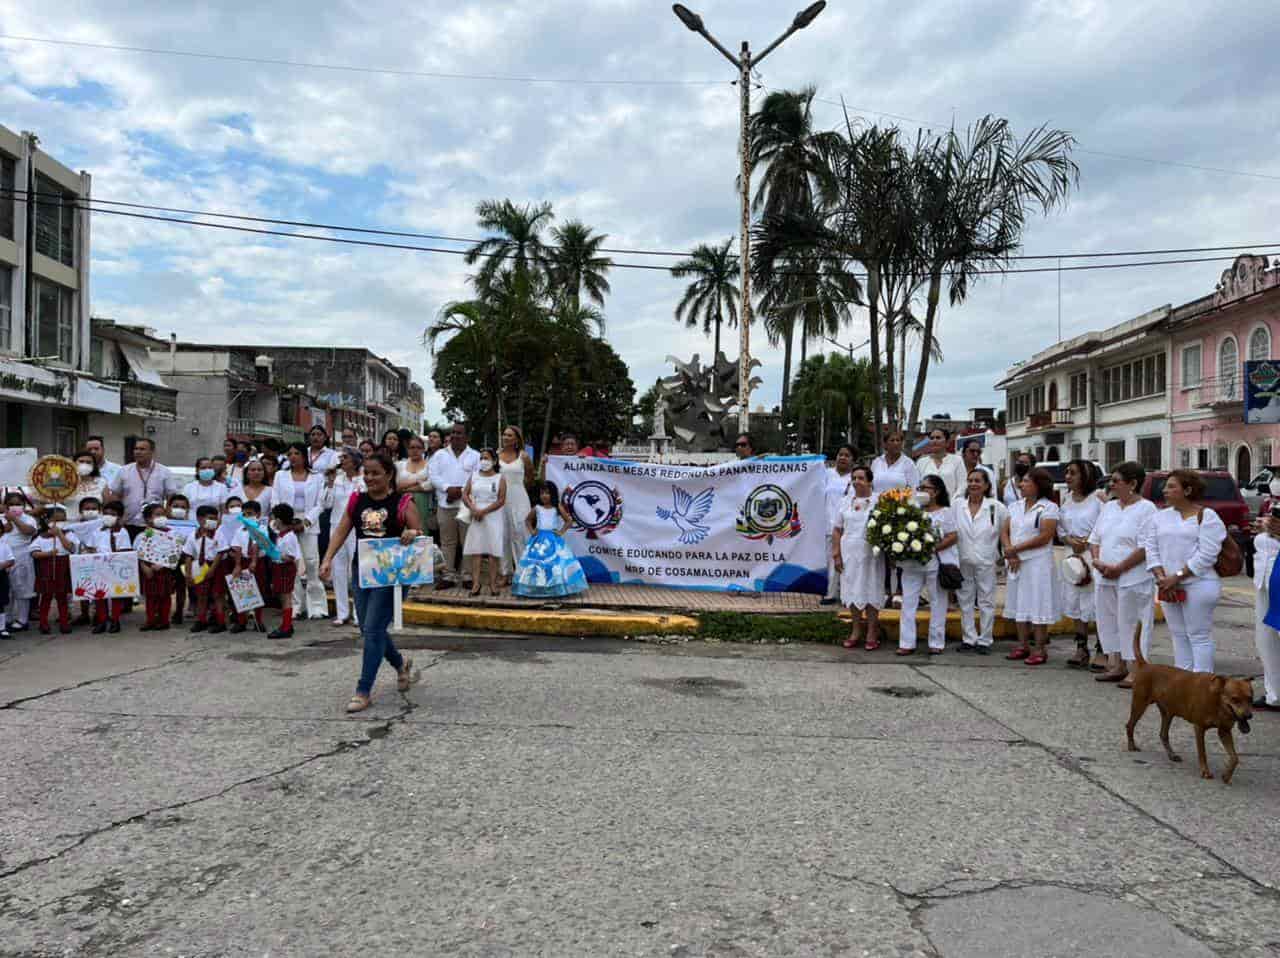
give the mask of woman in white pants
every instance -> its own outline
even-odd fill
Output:
[[[296,521],[302,525],[297,535],[305,565],[305,583],[302,575],[296,578],[293,593],[293,608],[298,618],[327,618],[328,606],[324,586],[318,575],[319,559],[318,539],[320,530],[319,521],[324,481],[322,474],[312,472],[308,464],[307,447],[299,443],[292,443],[287,447],[288,467],[277,472],[273,484],[273,500],[275,504],[286,503],[293,507]]]
[[[1273,570],[1280,555],[1280,518],[1267,517],[1261,520],[1262,532],[1255,537],[1254,584],[1257,591],[1255,601],[1255,642],[1264,670],[1263,680],[1264,692],[1252,703],[1255,711],[1280,711],[1280,632],[1263,622],[1270,606],[1270,582]]]
[[[976,468],[967,475],[967,498],[954,503],[953,510],[958,539],[959,564],[964,581],[956,595],[961,618],[962,642],[956,651],[988,654],[992,645],[995,616],[996,570],[1001,536],[1008,514],[1006,505],[992,497],[991,477],[984,469]],[[975,629],[974,616],[975,604],[978,612],[979,628]]]
[[[344,447],[339,453],[337,470],[333,474],[325,473],[325,486],[321,502],[322,507],[330,511],[330,529],[336,529],[346,511],[352,496],[365,491],[365,485],[360,475],[362,458],[357,450]],[[353,563],[356,551],[356,536],[350,536],[334,555],[332,584],[335,598],[335,616],[331,623],[335,626],[341,626],[350,619],[353,624],[359,624],[351,607],[349,594],[351,585]]]
[[[1135,631],[1141,629],[1141,646],[1144,656],[1148,657],[1154,614],[1154,583],[1146,569],[1145,538],[1147,525],[1157,511],[1154,504],[1138,494],[1146,475],[1143,467],[1135,462],[1123,462],[1113,470],[1111,486],[1113,498],[1103,506],[1089,539],[1093,558],[1098,635],[1108,659],[1107,671],[1095,677],[1095,681],[1120,683],[1123,688],[1132,688],[1129,671],[1121,662],[1133,663],[1133,642]]]
[[[938,581],[939,564],[958,564],[957,536],[954,517],[945,484],[938,475],[929,475],[920,480],[918,490],[929,498],[924,508],[932,524],[931,530],[936,542],[934,555],[927,564],[905,561],[900,564],[903,594],[900,619],[898,656],[914,654],[917,638],[916,615],[921,594],[927,589],[930,605],[928,636],[928,654],[935,655],[944,652],[948,594]]]
[[[841,601],[841,577],[836,561],[839,551],[834,544],[834,533],[845,499],[851,491],[851,471],[854,455],[852,446],[843,445],[838,449],[835,459],[835,468],[826,472],[825,497],[827,520],[828,588],[821,604],[831,604]]]
[[[1005,657],[1011,660],[1025,660],[1028,666],[1039,666],[1048,661],[1048,628],[1057,622],[1061,610],[1058,577],[1053,560],[1053,545],[1059,518],[1059,510],[1052,500],[1053,482],[1051,474],[1042,468],[1034,468],[1022,477],[1020,484],[1023,498],[1009,507],[1009,517],[1002,535],[1008,571],[1004,617],[1016,622],[1020,645]],[[1036,647],[1033,652],[1030,641],[1034,634]]]
[[[1175,667],[1189,671],[1213,673],[1215,645],[1212,636],[1212,617],[1221,596],[1221,581],[1214,567],[1228,532],[1217,513],[1198,504],[1205,492],[1205,482],[1191,470],[1174,470],[1168,477],[1163,490],[1168,508],[1159,510],[1148,524],[1145,545],[1147,567],[1155,577],[1158,596],[1173,639]]]
[[[841,603],[850,609],[852,620],[851,633],[842,645],[850,650],[861,643],[864,635],[868,652],[879,647],[878,611],[884,599],[883,579],[885,563],[883,557],[874,553],[865,536],[869,516],[876,501],[872,494],[873,471],[865,466],[859,466],[850,471],[852,492],[844,497],[834,519],[832,550],[832,563],[839,576],[838,585]],[[865,634],[862,618],[866,617]],[[842,455],[847,447],[842,447]]]
[[[1093,465],[1081,459],[1075,459],[1068,463],[1065,474],[1068,491],[1062,498],[1058,530],[1058,540],[1069,549],[1070,553],[1083,558],[1089,550],[1088,540],[1096,523],[1102,507],[1102,501],[1095,495],[1097,484]],[[1066,579],[1059,565],[1058,572],[1063,615],[1075,621],[1076,651],[1066,664],[1074,668],[1085,668],[1090,660],[1088,645],[1090,624],[1096,620],[1094,590],[1091,581],[1080,586]]]

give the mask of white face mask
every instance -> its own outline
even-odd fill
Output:
[[[242,511],[242,507],[238,506],[232,506],[227,509],[228,514],[233,515],[240,515]]]
[[[81,512],[81,519],[86,521],[96,519],[102,514],[97,510],[86,510]]]
[[[273,519],[269,524],[272,530],[278,533],[282,532],[284,528],[283,524],[278,520]]]
[[[77,473],[82,477],[87,477],[91,475],[93,471],[93,467],[91,464],[81,463],[77,463]]]
[[[102,519],[102,524],[104,528],[112,528],[116,526],[117,522],[117,517],[112,514],[107,514]]]
[[[153,527],[159,529],[167,529],[168,521],[167,517],[161,515],[153,518],[152,523]]]
[[[914,497],[916,505],[922,508],[926,508],[932,503],[932,496],[928,493],[921,491],[917,491]]]
[[[493,471],[493,463],[489,460],[481,460],[479,464],[479,471],[486,473]]]
[[[213,531],[217,529],[218,525],[218,520],[215,518],[208,518],[203,521],[203,527],[207,530]]]
[[[172,517],[176,519],[185,519],[188,513],[188,510],[178,507],[171,510]]]

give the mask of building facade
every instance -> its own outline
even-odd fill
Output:
[[[174,424],[177,419],[177,390],[167,385],[150,361],[149,350],[164,348],[165,344],[150,328],[119,324],[109,319],[94,317],[91,322],[90,366],[95,378],[118,387],[120,399],[119,414],[91,413],[88,420],[89,435],[101,435],[108,459],[118,462],[131,462],[133,442],[138,438],[154,438],[162,424]]]

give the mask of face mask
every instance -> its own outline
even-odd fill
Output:
[[[481,460],[479,464],[479,470],[482,472],[491,472],[493,469],[493,463],[488,460]]]
[[[162,516],[157,516],[152,519],[152,524],[154,528],[163,529],[167,528],[168,520],[165,516],[161,515]]]
[[[240,515],[242,511],[242,507],[238,506],[232,506],[227,508],[227,512],[231,515]]]
[[[176,519],[185,519],[188,513],[187,509],[179,507],[176,507],[170,510],[172,517]]]
[[[283,531],[283,524],[278,520],[272,520],[269,524],[270,528],[275,532],[279,533]]]
[[[60,520],[49,520],[49,530],[53,531],[57,530],[61,524]]]
[[[198,470],[198,480],[207,482],[213,479],[215,474],[213,469],[209,468]]]
[[[932,500],[932,497],[929,493],[921,491],[917,491],[914,497],[914,501],[919,507],[924,508],[931,504]]]
[[[86,521],[96,519],[102,514],[97,510],[87,510],[81,512],[81,519]]]
[[[218,520],[215,518],[208,518],[203,521],[203,528],[210,531],[216,530],[218,526]]]
[[[238,452],[235,456],[235,460],[239,463],[243,463],[247,461],[247,454],[243,452]]]
[[[102,518],[102,524],[104,528],[112,528],[116,526],[118,519],[118,517],[113,514],[108,514]]]
[[[1019,477],[1023,477],[1028,473],[1030,468],[1028,464],[1019,462],[1015,464],[1014,469],[1015,474]]]
[[[77,474],[82,477],[87,477],[91,475],[94,467],[90,464],[82,463],[77,463]]]

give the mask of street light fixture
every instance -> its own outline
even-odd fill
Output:
[[[701,17],[680,3],[673,4],[673,12],[689,30],[699,34],[738,69],[740,97],[740,139],[741,183],[740,226],[741,298],[739,376],[739,430],[745,432],[749,429],[750,327],[752,319],[750,284],[750,243],[749,236],[750,214],[750,76],[752,68],[794,33],[808,26],[826,8],[826,0],[818,0],[796,14],[788,29],[758,55],[752,55],[748,42],[742,41],[740,53],[735,56],[707,31]]]

